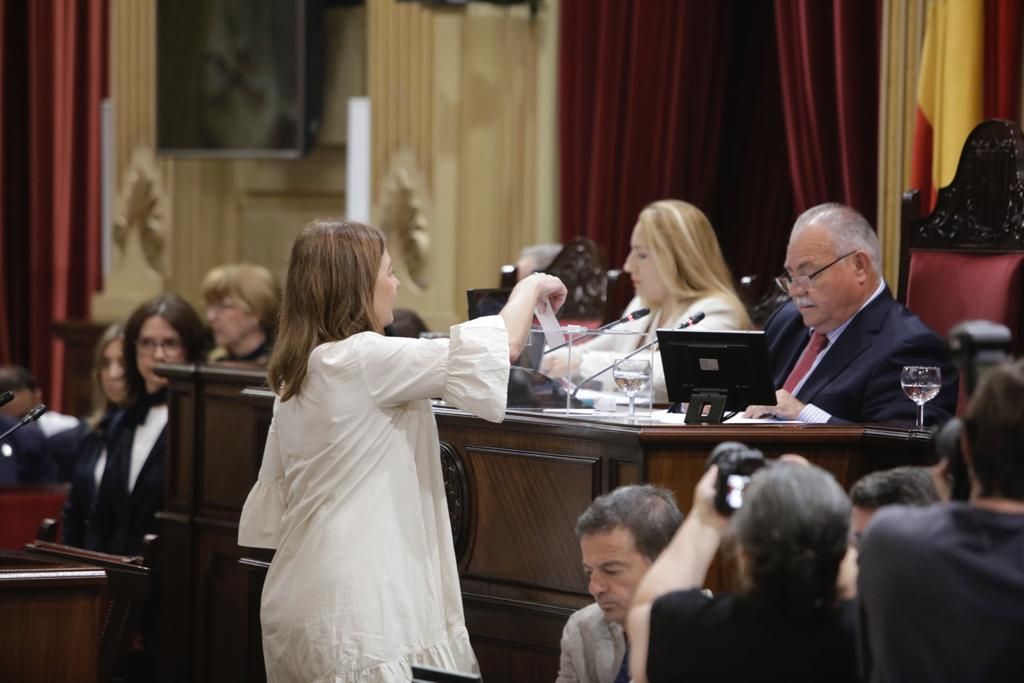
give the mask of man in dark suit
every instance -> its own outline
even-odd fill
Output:
[[[783,274],[777,280],[792,298],[769,319],[765,327],[778,401],[776,406],[748,406],[748,417],[770,416],[816,423],[915,423],[917,406],[901,391],[901,369],[906,365],[939,366],[943,385],[937,397],[926,405],[926,424],[941,421],[956,411],[958,376],[947,355],[943,341],[908,309],[896,302],[880,275],[880,250],[876,233],[860,213],[840,204],[823,204],[805,211],[792,227]]]

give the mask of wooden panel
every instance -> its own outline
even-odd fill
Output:
[[[241,665],[248,660],[248,625],[251,619],[248,589],[249,574],[238,562],[245,553],[237,544],[237,526],[197,520],[198,536],[196,559],[199,579],[194,595],[196,602],[196,613],[203,615],[194,632],[198,680],[241,683],[247,680],[245,667]]]
[[[103,593],[107,585],[107,575],[103,570],[78,563],[64,563],[35,559],[19,551],[0,552],[0,652],[0,678],[4,681],[58,681],[72,683],[90,683],[97,680],[99,668],[100,634],[103,611]]]
[[[196,435],[196,399],[195,394],[196,388],[191,382],[184,382],[176,385],[169,395],[168,446],[168,453],[191,452],[195,449]],[[192,458],[171,458],[166,465],[166,504],[169,509],[181,511],[190,509],[194,504],[194,462]],[[174,366],[179,376],[191,376],[191,368],[184,366]]]
[[[580,458],[467,447],[465,456],[470,465],[472,484],[470,497],[474,518],[471,555],[465,573],[475,577],[522,582],[564,590],[585,590],[585,584],[579,569],[579,553],[574,531],[576,519],[589,504],[600,479],[600,461],[593,458]]]
[[[157,513],[161,523],[161,571],[159,575],[161,608],[160,619],[160,663],[159,668],[162,682],[194,680],[191,675],[192,659],[192,634],[195,617],[191,597],[193,593],[194,577],[192,558],[192,536],[188,516],[169,512]]]
[[[517,683],[525,681],[553,681],[558,676],[561,632],[572,610],[553,608],[541,605],[510,600],[500,600],[472,594],[464,593],[464,603],[467,625],[471,635],[471,641],[479,663],[483,679],[491,683]]]
[[[202,472],[202,503],[205,511],[209,513],[208,506],[218,507],[230,512],[241,508],[257,473],[246,467],[239,469],[243,462],[248,465],[252,460],[241,458],[246,454],[263,450],[263,444],[256,445],[253,440],[256,434],[253,413],[237,410],[240,388],[236,386],[221,387],[213,386],[206,392],[203,408],[203,432],[205,457]]]

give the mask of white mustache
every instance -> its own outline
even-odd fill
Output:
[[[803,297],[794,297],[793,300],[795,304],[799,307],[811,306],[813,303],[809,298]]]

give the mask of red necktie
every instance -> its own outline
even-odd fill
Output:
[[[795,366],[784,383],[783,389],[788,392],[792,393],[809,371],[818,355],[824,350],[828,343],[827,335],[814,331],[809,342],[803,351]]]

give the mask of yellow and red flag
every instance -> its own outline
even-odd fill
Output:
[[[983,120],[984,84],[985,0],[930,0],[928,4],[925,34],[917,96],[917,109],[912,154],[910,186],[921,191],[925,214],[934,207],[937,189],[947,185],[952,181],[964,142],[972,129]]]

